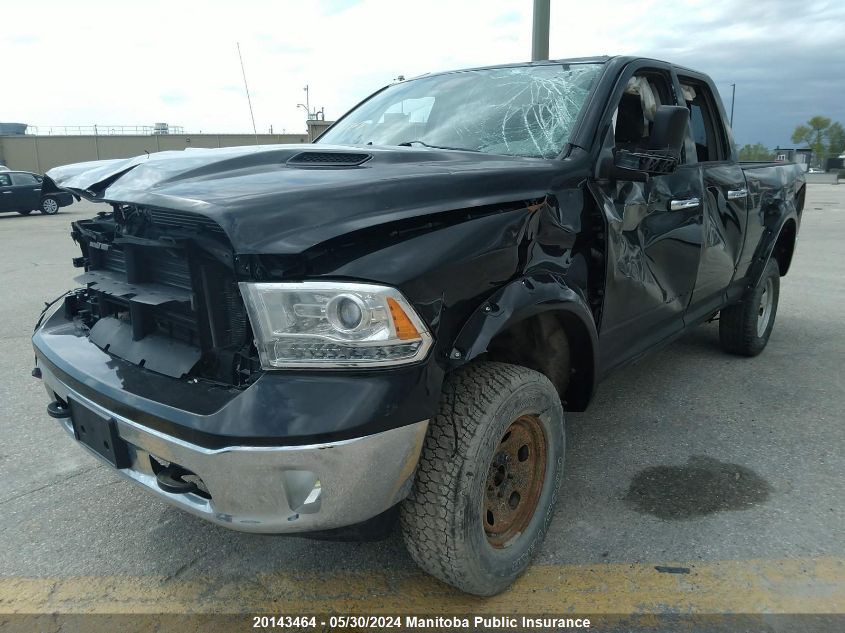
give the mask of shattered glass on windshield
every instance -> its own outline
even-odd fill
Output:
[[[573,67],[568,70],[555,69],[555,72],[546,72],[548,67],[532,68],[528,67],[509,69],[490,80],[496,82],[497,100],[485,103],[484,95],[470,95],[467,101],[477,103],[476,115],[460,122],[456,128],[461,137],[478,138],[478,150],[493,153],[549,157],[557,155],[567,141],[571,130],[584,102],[596,72],[595,65]]]
[[[524,66],[459,72],[422,78],[389,87],[360,106],[339,122],[320,139],[320,143],[360,145],[414,145],[500,154],[550,158],[558,155],[569,138],[574,124],[601,69],[601,63]]]

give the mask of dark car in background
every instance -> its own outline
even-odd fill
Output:
[[[44,192],[43,187],[43,177],[34,173],[22,171],[0,171],[0,212],[17,212],[22,215],[27,215],[34,210],[39,210],[42,214],[51,215],[58,213],[60,208],[72,204],[74,196],[67,192],[58,191]]]

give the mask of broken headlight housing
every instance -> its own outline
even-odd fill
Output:
[[[432,338],[425,325],[401,293],[393,288],[370,283],[312,282],[240,282],[240,287],[251,323],[262,366],[267,369],[295,367],[323,368],[340,367],[381,367],[412,363],[425,357],[432,343]]]

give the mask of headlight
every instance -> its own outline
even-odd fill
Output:
[[[264,368],[303,367],[378,367],[409,363],[424,358],[431,346],[432,338],[426,327],[402,294],[393,288],[370,284],[323,282],[241,282],[239,286],[248,312],[261,362]]]

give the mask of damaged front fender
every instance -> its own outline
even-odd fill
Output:
[[[486,353],[494,339],[514,325],[539,316],[551,317],[564,331],[568,348],[568,362],[570,373],[558,387],[568,410],[583,410],[590,401],[597,381],[598,359],[598,335],[592,314],[582,295],[569,287],[560,276],[547,273],[539,273],[523,277],[508,284],[495,293],[477,309],[467,321],[457,337],[449,360],[453,367],[460,366]],[[555,349],[541,350],[549,357],[555,357]],[[551,338],[546,344],[553,346],[555,341]]]

